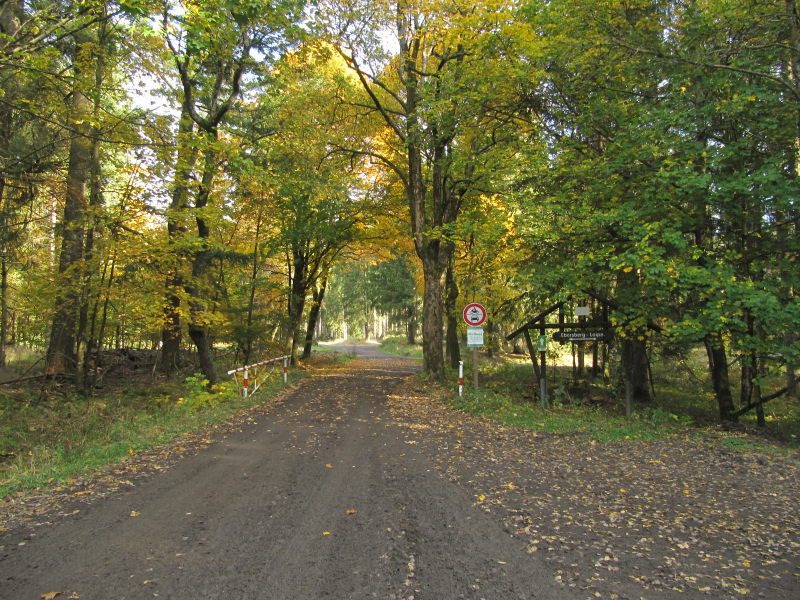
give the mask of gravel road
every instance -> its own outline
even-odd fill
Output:
[[[389,358],[372,347],[344,347],[359,354],[359,359],[329,374],[304,380],[274,409],[258,412],[199,452],[117,494],[80,505],[78,513],[33,530],[13,530],[0,534],[0,599],[36,600],[51,592],[83,600],[163,599],[288,600],[347,599],[419,600],[567,598],[524,542],[507,534],[500,522],[475,506],[475,499],[436,470],[419,448],[406,439],[386,408],[387,395],[418,368],[413,361]]]

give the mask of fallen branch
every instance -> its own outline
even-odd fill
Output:
[[[0,382],[0,386],[13,384],[21,382],[35,380],[48,377],[52,377],[51,375],[39,374],[41,375],[25,376],[14,379],[6,381]]]
[[[751,410],[768,402],[779,397],[787,392],[789,388],[785,387],[773,393],[763,397],[758,402],[750,403],[737,411],[731,417],[737,418],[744,415]]]

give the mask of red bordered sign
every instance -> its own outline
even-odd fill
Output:
[[[467,325],[475,327],[482,325],[486,321],[487,315],[486,309],[480,303],[471,303],[464,308],[463,313],[463,318]]]

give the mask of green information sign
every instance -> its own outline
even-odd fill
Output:
[[[547,336],[545,335],[540,335],[539,334],[537,343],[538,349],[538,351],[543,352],[547,351]]]

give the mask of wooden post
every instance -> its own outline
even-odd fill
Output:
[[[539,367],[538,360],[536,355],[536,351],[530,336],[529,330],[525,329],[523,332],[530,358],[532,362],[537,379],[537,383],[541,376]]]
[[[541,370],[540,385],[540,399],[542,408],[547,409],[549,408],[548,395],[547,376],[546,353],[546,347],[543,351],[540,347]],[[545,328],[540,328],[540,336],[545,336]]]

